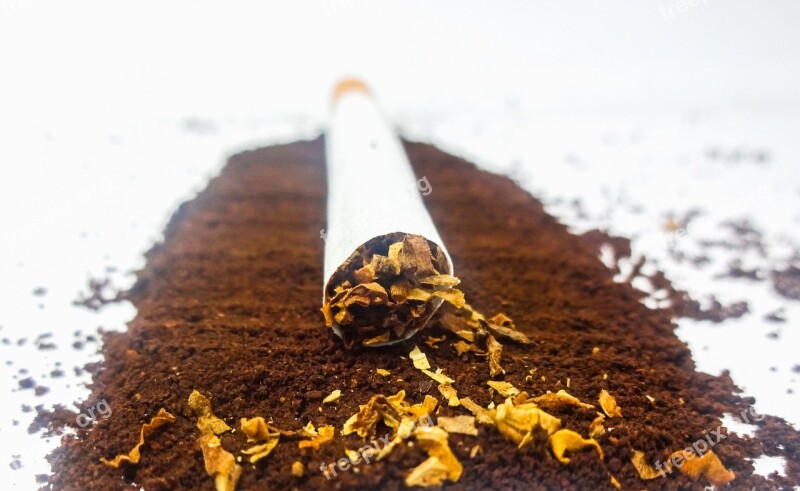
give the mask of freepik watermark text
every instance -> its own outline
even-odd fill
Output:
[[[342,457],[335,462],[330,464],[323,462],[320,465],[320,470],[325,476],[328,481],[337,475],[337,469],[342,472],[352,469],[363,463],[368,464],[380,454],[382,450],[393,443],[396,439],[392,433],[388,433],[377,439],[372,439],[369,444],[363,446],[346,457]],[[434,422],[430,415],[426,415],[422,418],[412,421],[410,431],[401,435],[397,435],[402,441],[415,433],[416,428],[423,427],[434,427]]]
[[[722,433],[722,425],[719,426],[705,434],[704,437],[694,442],[691,446],[687,447],[681,452],[676,452],[665,464],[656,459],[655,466],[656,470],[664,477],[676,468],[680,468],[687,461],[702,457],[710,449],[725,439],[729,435]],[[761,422],[764,418],[764,415],[759,414],[751,407],[745,410],[742,410],[738,416],[734,416],[733,419],[738,422],[744,424],[751,424],[751,421]]]

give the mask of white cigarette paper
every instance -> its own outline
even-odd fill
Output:
[[[334,95],[326,138],[327,177],[328,181],[327,226],[324,234],[325,244],[323,306],[326,302],[333,275],[356,250],[373,240],[391,234],[408,234],[419,235],[439,246],[444,256],[446,264],[441,274],[452,275],[453,269],[450,257],[420,195],[421,190],[428,192],[432,190],[427,178],[415,176],[400,141],[381,113],[372,97],[361,83],[351,81],[340,84]],[[393,343],[408,338],[421,329],[443,300],[432,299],[430,310],[416,327],[403,333],[400,338],[369,344],[375,346]],[[341,326],[334,320],[331,325],[338,336],[342,337]]]

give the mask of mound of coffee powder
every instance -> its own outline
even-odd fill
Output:
[[[429,394],[442,400],[429,378],[413,366],[407,355],[418,344],[433,366],[453,378],[460,397],[467,397],[484,406],[503,399],[487,390],[487,360],[470,352],[459,358],[452,348],[453,334],[435,348],[424,344],[425,334],[390,348],[345,350],[341,341],[325,328],[320,311],[326,199],[324,145],[321,139],[237,154],[197,198],[181,206],[170,222],[164,243],[153,248],[129,297],[139,311],[128,332],[105,334],[104,363],[94,376],[91,396],[83,405],[84,412],[104,399],[113,413],[68,437],[50,457],[53,469],[46,488],[75,490],[144,489],[151,490],[214,489],[214,480],[206,474],[188,396],[195,389],[209,397],[215,413],[237,430],[221,435],[222,446],[235,455],[248,446],[239,426],[239,418],[261,416],[279,429],[298,430],[310,422],[336,426],[336,438],[317,450],[299,449],[296,441],[283,438],[273,452],[254,466],[245,461],[237,489],[402,489],[405,475],[428,456],[419,446],[399,445],[384,461],[357,464],[328,478],[319,469],[365,444],[357,435],[340,436],[343,423],[375,394],[393,394],[402,388],[412,404]],[[605,459],[593,451],[572,452],[570,464],[560,464],[539,440],[521,450],[491,426],[478,425],[478,436],[451,434],[448,443],[465,468],[459,481],[444,486],[455,489],[612,489],[611,475],[626,489],[703,489],[704,477],[695,482],[677,471],[650,481],[641,480],[630,460],[632,449],[643,451],[650,465],[712,434],[714,452],[737,477],[729,486],[735,490],[800,485],[800,435],[778,418],[765,417],[754,437],[740,437],[718,428],[722,414],[746,412],[754,401],[739,397],[730,378],[697,373],[687,346],[674,335],[673,312],[650,310],[640,303],[641,294],[627,284],[616,283],[590,243],[573,234],[544,212],[541,204],[508,179],[477,170],[473,165],[423,144],[406,145],[417,176],[426,176],[433,191],[424,198],[451,254],[469,304],[488,315],[503,311],[534,344],[504,343],[502,379],[533,395],[562,389],[595,406],[601,388],[615,396],[623,417],[606,420],[607,434],[599,439]],[[138,441],[141,427],[163,407],[178,419],[148,436],[139,465],[110,468],[98,460],[128,452]],[[762,454],[786,457],[788,477],[754,475],[751,459]],[[585,429],[594,414],[559,412],[564,427]],[[436,416],[469,414],[463,408],[444,405]],[[323,404],[322,399],[337,388],[343,393],[335,403]],[[440,335],[434,319],[429,332]]]

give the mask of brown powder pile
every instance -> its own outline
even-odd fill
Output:
[[[238,419],[263,416],[272,427],[297,431],[311,421],[317,429],[336,427],[333,440],[300,449],[296,440],[282,437],[270,454],[251,466],[244,458],[237,489],[401,489],[408,472],[429,457],[423,445],[399,445],[385,460],[353,466],[328,480],[319,467],[337,461],[365,444],[356,434],[341,436],[344,423],[376,394],[392,395],[404,389],[408,403],[417,405],[429,394],[445,404],[434,417],[469,415],[463,407],[448,407],[429,377],[413,365],[408,353],[418,344],[429,361],[453,379],[460,398],[468,397],[483,407],[505,399],[489,392],[487,359],[471,352],[457,356],[452,345],[458,338],[432,321],[430,330],[405,343],[379,349],[357,348],[347,351],[324,325],[320,309],[325,211],[325,167],[322,140],[316,140],[238,154],[201,195],[180,207],[168,228],[165,243],[154,248],[129,297],[139,310],[127,333],[105,335],[105,364],[94,376],[93,394],[83,406],[85,411],[104,399],[114,414],[68,438],[50,458],[54,469],[48,487],[58,489],[214,489],[214,480],[206,474],[195,414],[186,401],[194,389],[209,397],[215,415],[237,429],[220,435],[222,447],[236,457],[249,446]],[[563,389],[599,409],[598,396],[603,388],[615,397],[622,415],[605,421],[606,434],[597,437],[604,456],[591,449],[569,453],[570,463],[559,463],[538,436],[522,450],[491,426],[479,425],[477,435],[450,433],[449,447],[464,469],[459,481],[444,485],[457,489],[612,489],[611,475],[626,489],[703,489],[706,480],[694,481],[679,472],[644,482],[630,461],[636,449],[650,465],[716,432],[723,412],[741,413],[754,401],[739,398],[730,379],[695,372],[688,348],[674,335],[670,312],[649,310],[639,303],[640,294],[627,285],[612,282],[612,273],[597,258],[597,250],[544,213],[541,204],[504,177],[494,176],[424,144],[406,146],[417,175],[427,177],[433,189],[426,202],[454,261],[468,302],[481,312],[505,312],[533,344],[504,343],[502,380],[534,396]],[[715,454],[737,475],[730,488],[788,487],[800,484],[800,435],[777,418],[766,417],[754,439],[729,435],[712,447]],[[138,464],[112,468],[99,461],[130,452],[146,423],[164,407],[176,421],[147,435]],[[788,478],[753,476],[750,459],[763,453],[786,457]],[[563,427],[587,429],[597,413],[569,406],[558,413]],[[447,336],[443,342],[425,344],[426,335]],[[342,391],[337,400],[322,403],[335,390]],[[378,436],[387,430],[378,422]]]

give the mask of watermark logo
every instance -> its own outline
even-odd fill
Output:
[[[714,429],[705,434],[702,438],[696,441],[690,446],[685,448],[682,453],[675,453],[669,461],[663,464],[660,460],[656,460],[655,465],[656,470],[664,477],[675,468],[680,468],[685,462],[701,457],[710,449],[725,439],[728,435],[722,433],[722,426],[720,425]],[[749,424],[753,421],[759,422],[764,419],[764,415],[760,415],[751,407],[746,410],[742,410],[738,416],[734,416],[734,420],[744,424]]]
[[[704,6],[708,6],[709,2],[708,0],[677,0],[671,3],[659,5],[659,13],[665,21],[669,21],[687,13],[690,9],[695,8],[701,5]]]
[[[422,176],[424,177],[417,179],[416,184],[416,189],[424,196],[429,196],[432,192],[432,187],[426,176]]]
[[[377,439],[372,439],[369,444],[365,445],[356,451],[350,452],[348,456],[340,458],[335,462],[330,464],[322,462],[319,467],[320,471],[324,474],[327,480],[337,476],[337,468],[341,473],[354,468],[363,463],[368,464],[379,455],[383,449],[390,445],[394,445],[414,434],[416,429],[420,427],[425,427],[430,428],[434,426],[434,422],[429,414],[424,416],[411,422],[410,431],[404,432],[393,438],[392,433],[388,433]]]
[[[84,428],[88,426],[99,418],[108,419],[112,414],[112,409],[105,399],[103,399],[93,406],[86,410],[86,413],[77,414],[76,422],[79,427]]]

